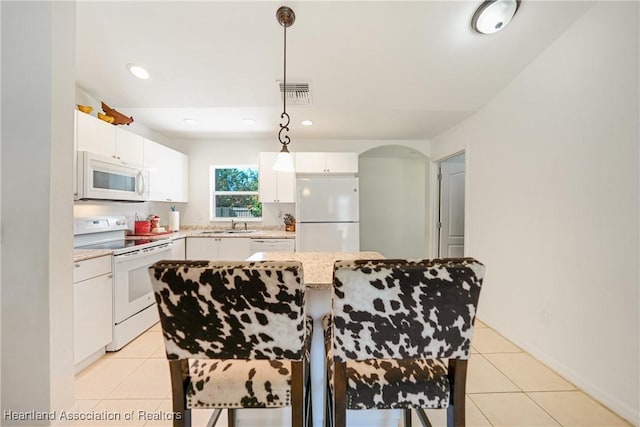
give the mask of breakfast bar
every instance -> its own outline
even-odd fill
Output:
[[[307,314],[313,318],[313,331],[311,343],[310,367],[312,395],[313,427],[322,427],[324,416],[325,370],[324,342],[321,319],[324,314],[331,313],[331,292],[333,281],[333,267],[336,260],[377,259],[385,258],[379,252],[259,252],[252,255],[248,260],[253,261],[265,260],[270,261],[300,261],[303,266],[303,275],[306,288],[306,296]],[[376,413],[374,419],[364,413],[360,414],[368,419],[363,421],[363,425],[372,426],[396,425],[398,415],[397,411],[372,411]],[[349,425],[361,424],[356,420]]]

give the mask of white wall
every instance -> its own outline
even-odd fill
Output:
[[[189,155],[189,202],[181,216],[181,221],[186,224],[193,224],[200,225],[209,223],[209,165],[243,165],[252,164],[257,165],[259,161],[259,151],[279,151],[280,146],[275,138],[266,140],[235,140],[231,139],[222,141],[202,140],[187,140],[171,141],[175,146]],[[292,152],[326,151],[331,152],[349,151],[361,153],[374,147],[386,145],[403,145],[408,146],[423,154],[427,154],[427,141],[360,141],[324,140],[320,141],[312,140],[294,140],[289,147]],[[263,208],[264,225],[283,225],[276,215],[277,210],[294,213],[293,204],[265,204]]]
[[[72,317],[73,313],[71,258],[73,254],[71,234],[72,204],[73,112],[69,107],[73,102],[73,91],[75,76],[75,2],[18,2],[2,1],[2,10],[2,188],[2,308],[2,361],[0,377],[2,393],[2,410],[27,411],[46,411],[72,407],[74,382],[72,353],[73,343]],[[37,425],[35,421],[20,422],[3,419],[3,425]]]
[[[426,204],[428,199],[427,164],[427,157],[421,154],[413,157],[395,155],[391,152],[385,151],[384,155],[371,157],[368,153],[359,159],[360,194],[360,250],[377,251],[389,258],[423,258],[428,256],[428,239],[427,235],[428,225]]]
[[[633,423],[639,424],[639,249],[639,68],[638,2],[602,2],[592,7],[480,112],[432,141],[432,153],[435,160],[465,148],[467,156],[467,254],[487,264],[487,274],[478,314],[487,323]]]

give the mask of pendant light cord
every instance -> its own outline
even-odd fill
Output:
[[[286,122],[280,122],[280,130],[278,136],[280,143],[284,146],[282,150],[286,150],[286,146],[290,143],[290,139],[288,135],[285,134],[283,138],[283,132],[289,132],[288,126],[290,122],[290,118],[286,111],[286,94],[287,90],[286,83],[286,33],[287,27],[285,24],[284,29],[284,67],[283,90],[283,112],[281,115],[281,119],[286,119]]]

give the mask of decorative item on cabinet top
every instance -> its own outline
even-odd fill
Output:
[[[84,113],[89,114],[93,111],[93,107],[85,105],[78,104],[77,106],[78,110]]]
[[[114,117],[100,113],[99,111],[97,114],[97,116],[99,119],[111,124],[115,123],[114,122]]]
[[[103,110],[106,114],[114,119],[111,123],[115,125],[125,124],[130,125],[134,121],[133,117],[129,117],[108,106],[108,105],[103,102],[101,104]]]

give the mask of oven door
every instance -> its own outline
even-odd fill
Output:
[[[155,303],[154,294],[151,285],[148,269],[153,263],[169,258],[172,245],[172,242],[166,242],[161,245],[143,249],[138,249],[127,253],[114,256],[114,321],[116,325],[120,323]]]

